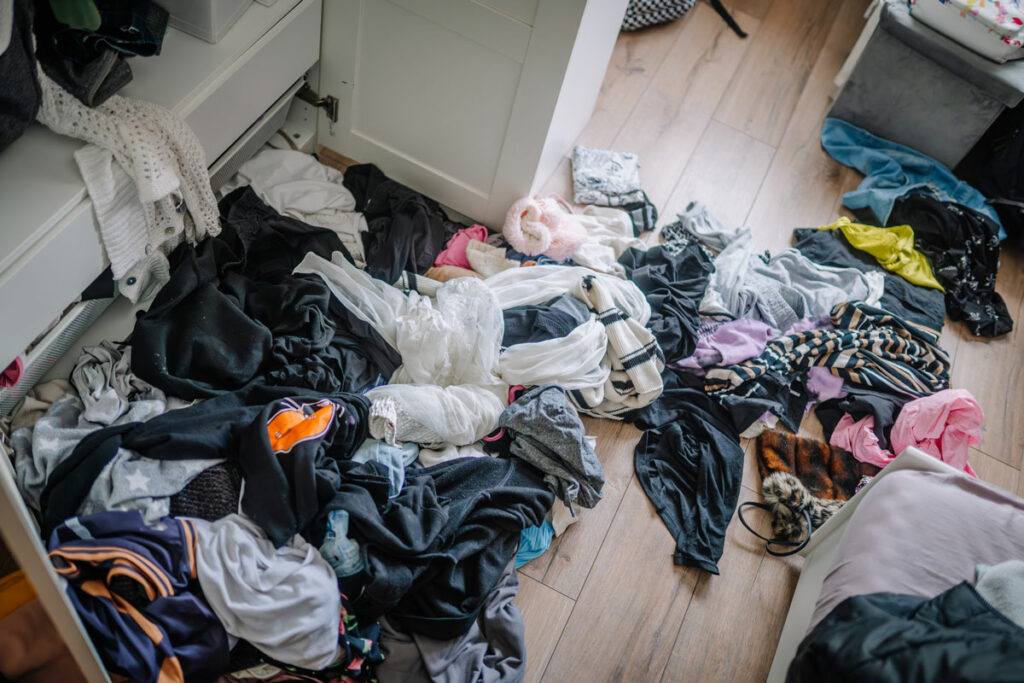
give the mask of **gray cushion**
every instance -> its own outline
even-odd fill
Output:
[[[1009,107],[1015,107],[1024,97],[1024,61],[1011,61],[1004,64],[999,64],[981,56],[913,18],[905,0],[888,0],[882,10],[880,27],[908,46],[972,84]]]

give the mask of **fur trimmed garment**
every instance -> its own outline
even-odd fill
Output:
[[[859,462],[848,452],[811,439],[802,438],[782,431],[766,430],[757,439],[757,460],[759,475],[764,480],[777,471],[792,474],[804,484],[812,495],[826,499],[846,500],[853,496],[859,482],[863,476],[873,476],[879,469],[871,464]]]
[[[808,533],[803,511],[808,512],[812,530],[818,528],[853,496],[862,477],[875,475],[879,468],[858,461],[850,453],[815,440],[803,438],[781,431],[765,430],[757,440],[757,461],[759,474],[762,478],[762,496],[771,509],[773,538],[791,541],[798,540]]]
[[[817,529],[844,505],[845,501],[825,499],[813,496],[800,480],[793,475],[781,471],[770,474],[762,483],[762,496],[771,509],[773,538],[794,541],[803,537],[807,532],[803,511],[807,510],[812,530]]]

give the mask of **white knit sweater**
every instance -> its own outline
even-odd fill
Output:
[[[133,301],[147,296],[169,278],[166,256],[183,238],[192,243],[220,231],[218,210],[208,174],[204,152],[194,133],[183,120],[158,105],[115,95],[96,108],[87,107],[38,70],[43,99],[36,118],[53,131],[92,143],[74,154],[94,206],[104,246],[120,291]]]

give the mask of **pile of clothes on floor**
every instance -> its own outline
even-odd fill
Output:
[[[85,347],[69,378],[38,385],[4,422],[21,493],[38,516],[51,559],[107,667],[136,680],[514,680],[522,677],[526,659],[523,620],[515,606],[516,566],[534,558],[601,498],[605,474],[580,415],[627,421],[644,430],[635,452],[636,475],[676,542],[673,562],[715,573],[739,492],[743,465],[740,437],[761,433],[763,476],[783,474],[808,483],[811,500],[842,500],[905,445],[915,445],[969,472],[965,449],[978,441],[981,411],[967,392],[949,390],[949,359],[937,342],[946,311],[963,316],[979,335],[1006,329],[994,289],[999,224],[970,209],[920,192],[894,198],[892,214],[913,224],[885,228],[845,220],[795,232],[796,246],[773,255],[755,252],[749,231],[725,227],[696,201],[663,231],[664,243],[651,246],[640,238],[658,219],[641,188],[635,156],[581,148],[573,156],[577,209],[558,197],[527,197],[513,205],[501,233],[452,220],[439,205],[366,164],[338,172],[297,151],[265,150],[242,166],[219,200],[217,225],[203,240],[176,242],[150,281],[161,285],[126,343]],[[813,402],[831,444],[808,444],[769,428],[778,422],[793,432]],[[947,243],[949,222],[986,237],[978,250],[953,262]]]

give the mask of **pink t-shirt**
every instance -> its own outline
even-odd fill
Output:
[[[471,265],[466,256],[466,247],[470,241],[486,241],[488,234],[487,228],[481,225],[475,224],[469,227],[459,230],[447,243],[445,249],[438,254],[434,264],[436,266],[450,265],[470,269]]]

